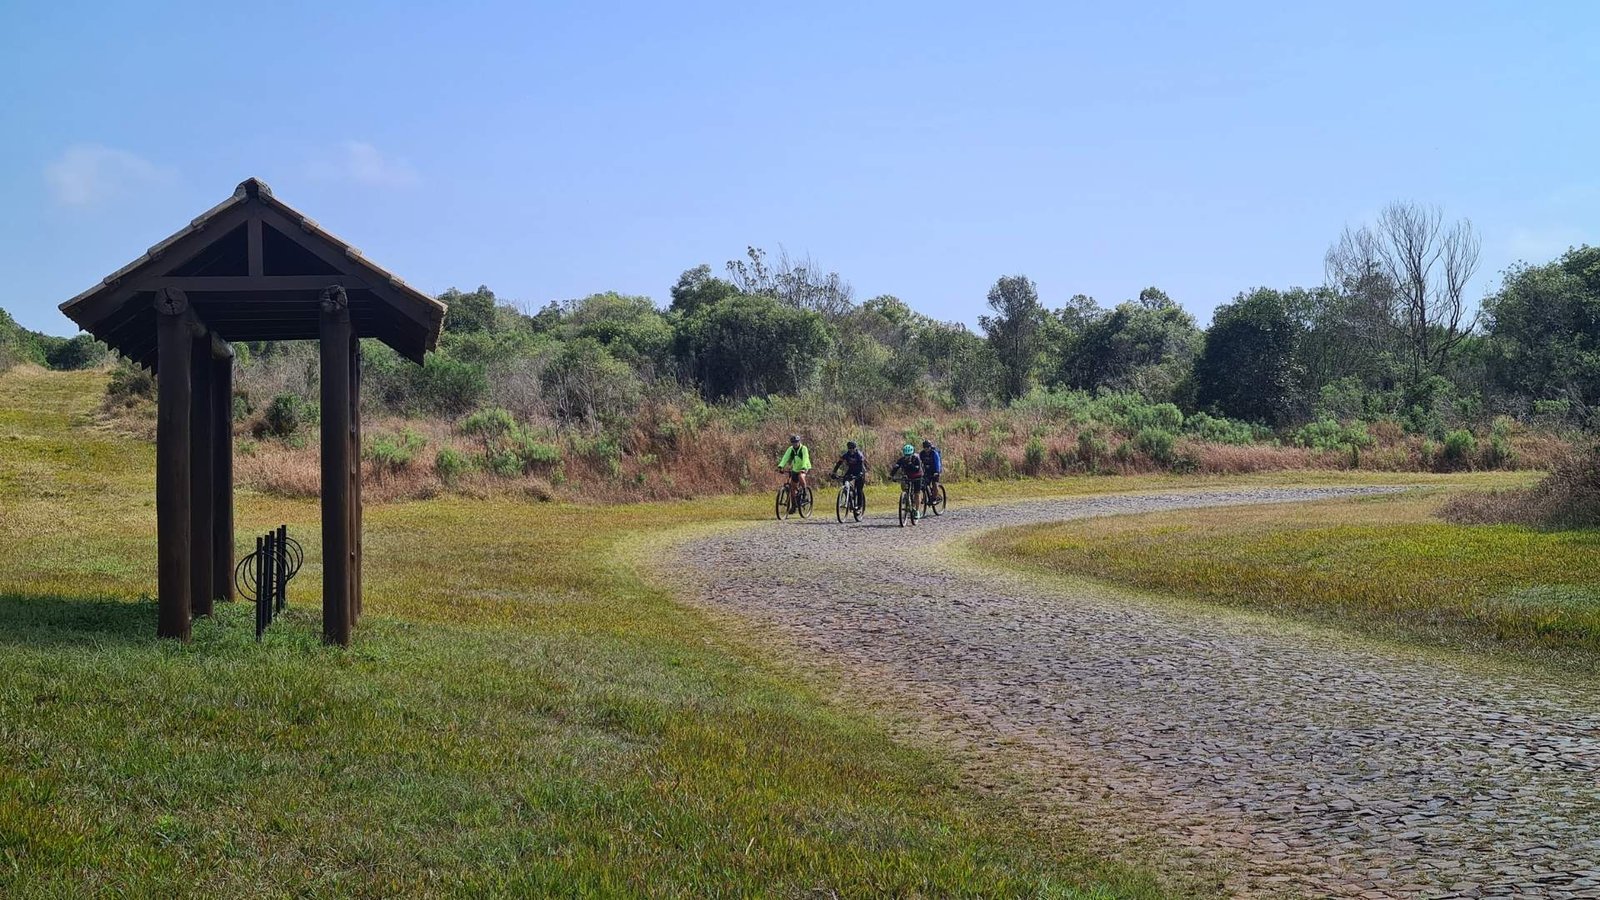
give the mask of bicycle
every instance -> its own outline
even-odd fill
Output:
[[[902,487],[899,502],[898,517],[900,527],[905,527],[909,521],[912,526],[917,524],[920,504],[922,499],[922,491],[920,487],[913,488],[912,479],[900,478]]]
[[[791,471],[789,480],[778,490],[775,500],[775,513],[778,520],[785,520],[789,515],[798,513],[802,519],[809,518],[813,507],[812,491],[809,486],[799,487],[799,475]]]
[[[853,517],[854,522],[859,522],[865,510],[866,502],[864,493],[857,491],[855,479],[849,475],[837,479],[842,483],[836,499],[836,518],[838,522],[843,523],[847,514]]]
[[[936,516],[942,515],[947,503],[947,494],[942,481],[937,481],[924,488],[924,508]]]

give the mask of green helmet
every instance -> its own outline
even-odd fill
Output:
[[[903,454],[907,456],[913,455],[915,452],[914,446],[910,444],[905,444],[902,449]]]

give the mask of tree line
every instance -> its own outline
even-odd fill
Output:
[[[1600,249],[1581,246],[1546,264],[1517,264],[1476,311],[1465,289],[1478,267],[1478,240],[1469,221],[1446,222],[1438,209],[1395,203],[1369,226],[1347,230],[1327,250],[1325,284],[1313,287],[1252,287],[1219,307],[1206,330],[1174,299],[1155,286],[1112,306],[1080,294],[1050,305],[1026,275],[1001,276],[989,290],[978,330],[930,318],[890,294],[857,301],[847,280],[810,262],[752,248],[718,272],[703,264],[680,275],[664,310],[647,297],[604,293],[528,311],[503,302],[487,287],[440,295],[450,308],[440,350],[418,371],[376,346],[365,350],[372,383],[388,408],[411,414],[459,415],[485,404],[592,428],[624,422],[652,385],[672,384],[710,403],[735,403],[781,395],[813,396],[859,422],[874,423],[898,406],[938,409],[1007,406],[1037,392],[1134,393],[1146,401],[1280,431],[1312,421],[1393,420],[1412,433],[1441,435],[1448,429],[1486,424],[1496,416],[1588,427],[1600,393]]]

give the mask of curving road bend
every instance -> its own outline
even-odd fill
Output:
[[[1297,488],[1079,498],[962,508],[912,529],[901,529],[880,509],[860,525],[839,526],[829,517],[770,524],[686,543],[665,563],[669,575],[698,603],[738,617],[844,673],[849,684],[904,709],[920,731],[959,748],[971,766],[1025,780],[1037,801],[1124,838],[1145,835],[1230,868],[1229,892],[1253,896],[1291,894],[1373,897],[1600,897],[1600,698],[1595,687],[1544,674],[1473,665],[1444,654],[1392,647],[1207,607],[1148,599],[1101,587],[1047,588],[1020,577],[940,565],[935,548],[944,541],[1003,526],[1200,506],[1304,501],[1374,492],[1365,488]]]

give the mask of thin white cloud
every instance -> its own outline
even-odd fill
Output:
[[[62,155],[45,166],[44,177],[57,201],[65,206],[88,207],[148,186],[169,184],[176,180],[176,171],[155,164],[131,152],[96,144],[82,143],[68,146]]]
[[[315,161],[311,174],[324,179],[349,181],[366,186],[395,188],[412,186],[420,181],[419,173],[409,162],[400,158],[387,156],[370,143],[354,140],[342,142],[339,153],[332,158]]]

